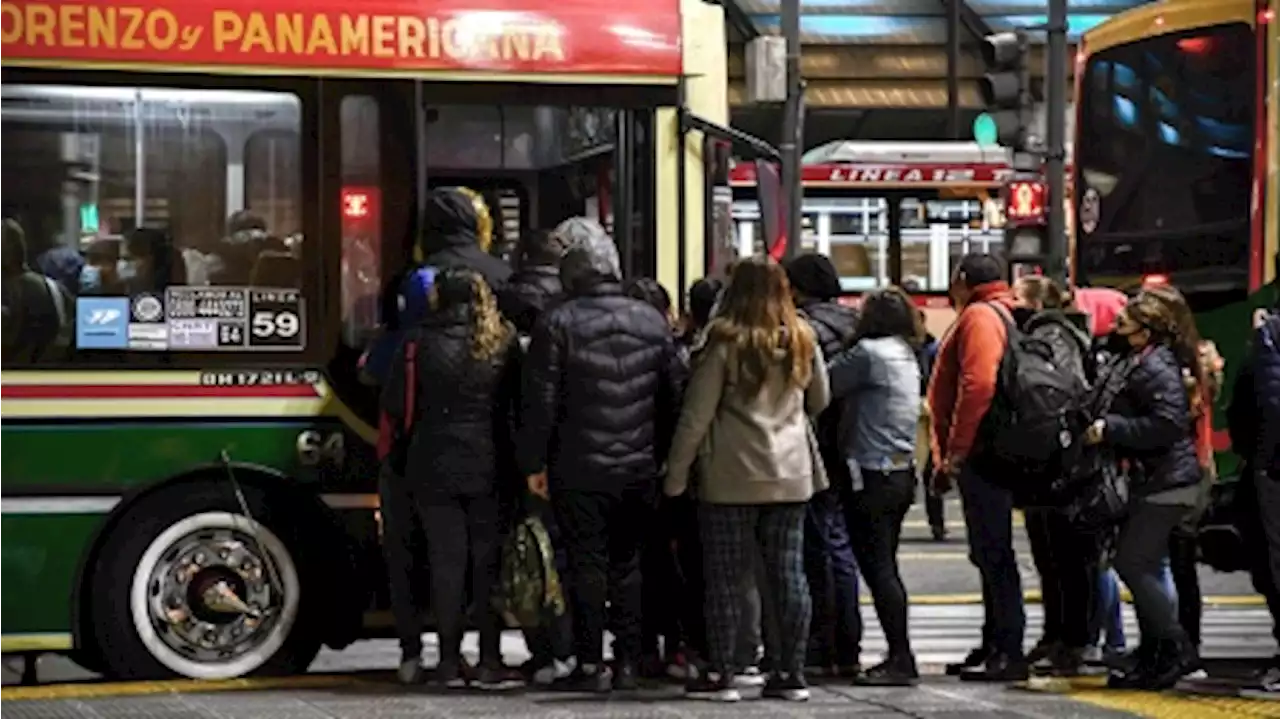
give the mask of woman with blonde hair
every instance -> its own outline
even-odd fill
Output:
[[[425,531],[431,575],[431,602],[439,635],[440,659],[435,679],[449,688],[466,685],[460,645],[467,623],[465,606],[468,574],[476,615],[473,619],[481,631],[481,665],[478,680],[482,685],[499,683],[507,679],[502,667],[497,620],[488,603],[499,556],[503,511],[499,490],[503,478],[514,475],[514,468],[504,465],[513,456],[511,429],[519,387],[514,329],[502,319],[487,283],[475,270],[455,268],[439,272],[429,294],[430,311],[418,326],[409,330],[393,362],[382,396],[382,408],[398,431],[390,461],[401,464],[397,477],[407,506],[383,507],[383,512],[413,512]],[[410,626],[418,607],[396,612],[403,653],[401,679],[407,682],[421,675],[420,627]]]
[[[803,544],[805,507],[812,494],[828,486],[811,422],[830,401],[826,367],[812,331],[797,314],[785,271],[767,258],[744,260],[735,266],[714,320],[708,325],[705,347],[696,353],[693,372],[669,457],[664,492],[671,497],[686,492],[692,462],[699,461],[699,515],[706,573],[705,610],[708,622],[711,669],[687,686],[688,696],[723,701],[740,699],[733,685],[735,644],[743,604],[737,599],[743,572],[752,570],[751,551],[759,552],[771,582],[761,590],[771,592],[780,627],[768,650],[775,668],[763,691],[765,697],[804,701],[809,695],[803,674],[812,609],[804,568]]]
[[[1196,653],[1178,619],[1176,600],[1168,591],[1163,577],[1173,532],[1199,502],[1203,472],[1197,453],[1195,425],[1205,376],[1199,358],[1199,339],[1187,320],[1190,314],[1179,294],[1145,289],[1127,304],[1117,318],[1115,333],[1130,349],[1101,372],[1096,386],[1109,393],[1115,387],[1115,398],[1105,416],[1094,421],[1086,433],[1086,442],[1106,444],[1127,467],[1130,486],[1129,506],[1117,540],[1113,566],[1133,595],[1141,636],[1136,668],[1111,675],[1110,687],[1155,690],[1168,688],[1197,665]]]

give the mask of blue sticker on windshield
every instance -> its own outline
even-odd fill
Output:
[[[81,349],[126,349],[128,345],[127,330],[130,312],[130,302],[128,297],[78,297],[76,304],[76,348]]]

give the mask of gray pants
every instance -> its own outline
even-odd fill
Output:
[[[1122,580],[1131,591],[1143,643],[1164,640],[1183,640],[1184,634],[1178,618],[1176,599],[1169,593],[1164,574],[1169,555],[1170,537],[1174,529],[1193,508],[1176,504],[1157,504],[1142,499],[1132,503],[1129,515],[1122,526],[1118,539],[1113,565]]]

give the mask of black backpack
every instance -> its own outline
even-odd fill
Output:
[[[1006,325],[1007,341],[997,376],[996,392],[989,410],[981,425],[980,470],[987,479],[1010,490],[1024,505],[1033,497],[1048,489],[1055,479],[1061,477],[1081,435],[1081,406],[1088,390],[1081,377],[1054,364],[1053,349],[1047,341],[1021,332],[1004,306],[987,303]]]

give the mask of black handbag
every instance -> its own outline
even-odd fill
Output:
[[[1079,490],[1063,509],[1064,513],[1073,526],[1086,530],[1104,530],[1118,525],[1126,516],[1129,503],[1129,481],[1112,452],[1102,446],[1090,448],[1083,452],[1079,460],[1082,464],[1078,469],[1088,478],[1078,484]]]
[[[1130,495],[1130,481],[1112,449],[1103,444],[1088,446],[1077,444],[1080,448],[1064,480],[1064,492],[1068,497],[1063,506],[1064,514],[1073,525],[1086,530],[1099,531],[1115,528],[1127,515]],[[1136,363],[1134,358],[1124,357],[1110,363],[1102,372],[1094,386],[1087,402],[1086,426],[1094,420],[1105,416],[1115,399],[1123,389]]]

